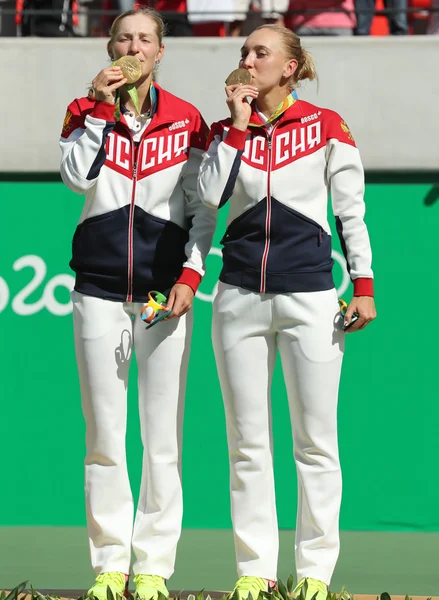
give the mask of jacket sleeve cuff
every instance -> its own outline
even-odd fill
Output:
[[[198,272],[188,267],[184,267],[181,274],[176,283],[188,285],[193,291],[195,294],[201,282],[202,277]]]
[[[108,122],[115,122],[115,118],[114,113],[115,105],[111,103],[97,101],[93,109],[90,114],[90,116],[95,118],[102,119]]]
[[[371,278],[358,278],[353,280],[354,290],[354,296],[367,296],[374,297],[373,279]]]
[[[238,150],[244,150],[245,147],[245,143],[247,135],[247,131],[242,131],[232,126],[228,131],[226,137],[223,141],[227,144]]]

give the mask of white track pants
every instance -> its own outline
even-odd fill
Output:
[[[135,554],[134,573],[155,574],[168,579],[173,572],[177,544],[181,531],[182,509],[181,462],[181,444],[184,398],[192,324],[192,310],[181,318],[161,322],[147,331],[140,317],[141,304],[108,301],[72,292],[76,352],[80,380],[83,410],[86,422],[85,486],[88,529],[92,564],[96,572],[115,571],[129,574],[131,546]],[[138,368],[138,388],[141,434],[144,448],[140,497],[134,521],[133,500],[127,470],[125,441],[126,433],[128,373],[134,346]]]
[[[271,418],[271,385],[277,349],[281,357],[291,416],[298,481],[298,508],[296,532],[296,563],[298,579],[307,576],[329,583],[339,554],[339,514],[341,499],[341,474],[338,453],[337,430],[337,401],[344,343],[344,337],[335,290],[309,293],[281,294],[258,294],[220,282],[218,293],[214,302],[213,342],[225,406],[231,475],[231,502],[238,572],[239,576],[248,575],[276,580],[278,553],[278,530],[274,487]]]

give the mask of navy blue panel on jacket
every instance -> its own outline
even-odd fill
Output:
[[[180,276],[182,271],[183,265],[186,260],[185,246],[189,238],[188,232],[172,222],[160,218],[147,213],[139,207],[135,207],[133,234],[133,270],[134,274],[133,285],[133,301],[144,301],[147,297],[148,292],[152,290],[158,290],[167,296],[171,288]]]
[[[107,156],[105,146],[109,133],[114,129],[115,123],[113,122],[107,122],[106,126],[104,127],[101,146],[99,150],[87,176],[87,180],[92,180],[99,176],[100,170],[105,162]]]
[[[75,290],[81,293],[106,299],[122,301],[126,300],[129,284],[128,261],[129,243],[129,225],[130,205],[122,208],[84,221],[76,229],[73,240],[71,267],[76,273]],[[181,274],[183,264],[186,259],[184,248],[188,238],[188,232],[171,222],[153,216],[135,206],[133,232],[133,302],[147,302],[149,290],[157,290],[166,294]]]
[[[326,233],[318,223],[272,198],[270,210],[270,241],[266,243],[266,226],[268,205],[266,198],[231,222],[223,239],[223,268],[220,275],[221,281],[257,292],[261,291],[261,272],[263,265],[263,255],[266,248],[265,293],[279,293],[321,291],[333,288],[331,248],[331,236]]]
[[[242,150],[236,152],[237,153],[227,182],[220,200],[219,207],[220,209],[227,202],[232,195],[235,186],[241,163],[241,159],[243,152]]]

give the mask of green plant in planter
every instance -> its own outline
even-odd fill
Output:
[[[8,593],[4,591],[0,593],[0,600],[60,600],[60,597],[56,595],[43,595],[31,586],[29,591],[26,587],[29,581],[26,581],[21,583]],[[286,585],[279,579],[277,585],[278,589],[271,592],[261,592],[256,599],[249,598],[249,600],[293,600],[294,578],[290,573]],[[339,594],[333,593],[328,590],[327,600],[354,600],[356,599],[343,588]],[[191,594],[187,596],[187,600],[212,600],[209,594],[205,597],[203,589],[197,595]],[[295,600],[305,600],[307,589],[306,581]],[[122,598],[115,598],[110,588],[107,588],[107,600],[126,600]],[[393,600],[386,591],[378,596],[376,600]],[[237,600],[237,598],[231,597],[225,593],[220,600]],[[164,595],[159,594],[158,600],[168,600]],[[181,592],[174,597],[174,600],[181,600]],[[82,596],[75,600],[90,600],[86,597]],[[410,596],[406,595],[404,600],[413,600]],[[127,600],[133,600],[132,596]],[[432,600],[430,597],[425,600]]]

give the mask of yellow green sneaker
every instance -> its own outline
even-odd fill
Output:
[[[259,596],[260,592],[272,591],[273,588],[270,587],[268,581],[265,579],[253,576],[243,576],[238,579],[233,590],[229,596],[229,598],[233,598],[239,600],[256,600]]]
[[[136,587],[134,597],[135,600],[157,600],[160,593],[167,598],[169,598],[169,592],[166,586],[165,579],[159,576],[153,575],[138,574],[134,578],[134,582]]]
[[[302,578],[297,585],[292,594],[294,599],[307,600],[326,600],[328,593],[328,589],[327,585],[323,582],[319,580],[311,578]]]
[[[128,579],[123,573],[117,572],[104,572],[96,577],[95,584],[87,591],[87,598],[99,600],[107,600],[107,588],[110,588],[115,600],[121,600],[126,592],[128,585]]]

